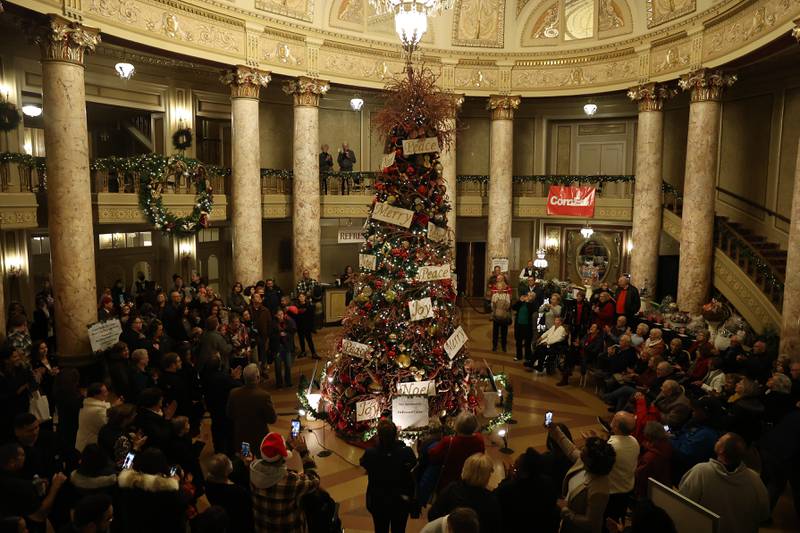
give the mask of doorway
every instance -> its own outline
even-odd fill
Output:
[[[457,287],[459,294],[463,294],[468,297],[483,297],[485,293],[486,267],[486,242],[456,242],[456,271],[458,278],[458,282]]]

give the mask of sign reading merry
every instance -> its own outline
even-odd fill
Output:
[[[460,325],[451,335],[444,344],[444,348],[450,359],[454,358],[467,341],[468,337]]]
[[[413,211],[394,207],[386,203],[376,203],[373,210],[371,217],[373,219],[393,224],[401,227],[410,228],[413,216]]]

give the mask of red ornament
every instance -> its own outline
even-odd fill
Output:
[[[417,188],[417,192],[423,195],[427,194],[428,190],[428,189],[425,185],[421,185]]]
[[[408,165],[405,171],[407,175],[412,175],[416,173],[416,171],[414,167],[410,165]]]
[[[377,289],[381,289],[383,285],[383,284],[382,280],[376,280],[374,283],[375,288]]]

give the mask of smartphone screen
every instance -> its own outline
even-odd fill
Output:
[[[248,457],[250,454],[250,443],[248,442],[242,442],[241,445],[241,455],[244,457]]]
[[[300,420],[298,419],[292,419],[291,424],[291,434],[292,438],[296,438],[298,435],[300,431]]]
[[[545,426],[547,427],[551,426],[553,419],[553,412],[551,411],[547,411],[545,415]]]
[[[177,466],[173,466],[170,470],[169,474],[171,478],[173,476],[177,473],[178,468]]]
[[[668,425],[664,425],[664,429],[668,434],[670,431],[670,427]]]
[[[134,458],[134,453],[128,453],[125,458],[123,462],[122,467],[124,469],[129,469],[132,467],[132,463]]]

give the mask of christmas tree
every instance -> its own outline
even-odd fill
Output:
[[[481,373],[475,370],[464,346],[466,336],[460,327],[447,222],[449,205],[438,154],[454,132],[448,129],[448,118],[454,116],[452,97],[436,88],[435,77],[428,71],[415,72],[409,65],[405,76],[390,83],[385,106],[375,119],[375,128],[385,133],[385,152],[381,172],[374,185],[375,193],[364,231],[365,241],[360,250],[358,279],[353,300],[343,320],[343,334],[320,380],[323,405],[315,415],[325,419],[340,435],[350,438],[369,439],[380,416],[391,416],[393,406],[415,404],[417,412],[427,403],[427,412],[421,422],[400,427],[405,437],[424,432],[427,420],[465,410],[476,411],[482,402]],[[505,413],[489,424],[503,422],[511,413]]]

